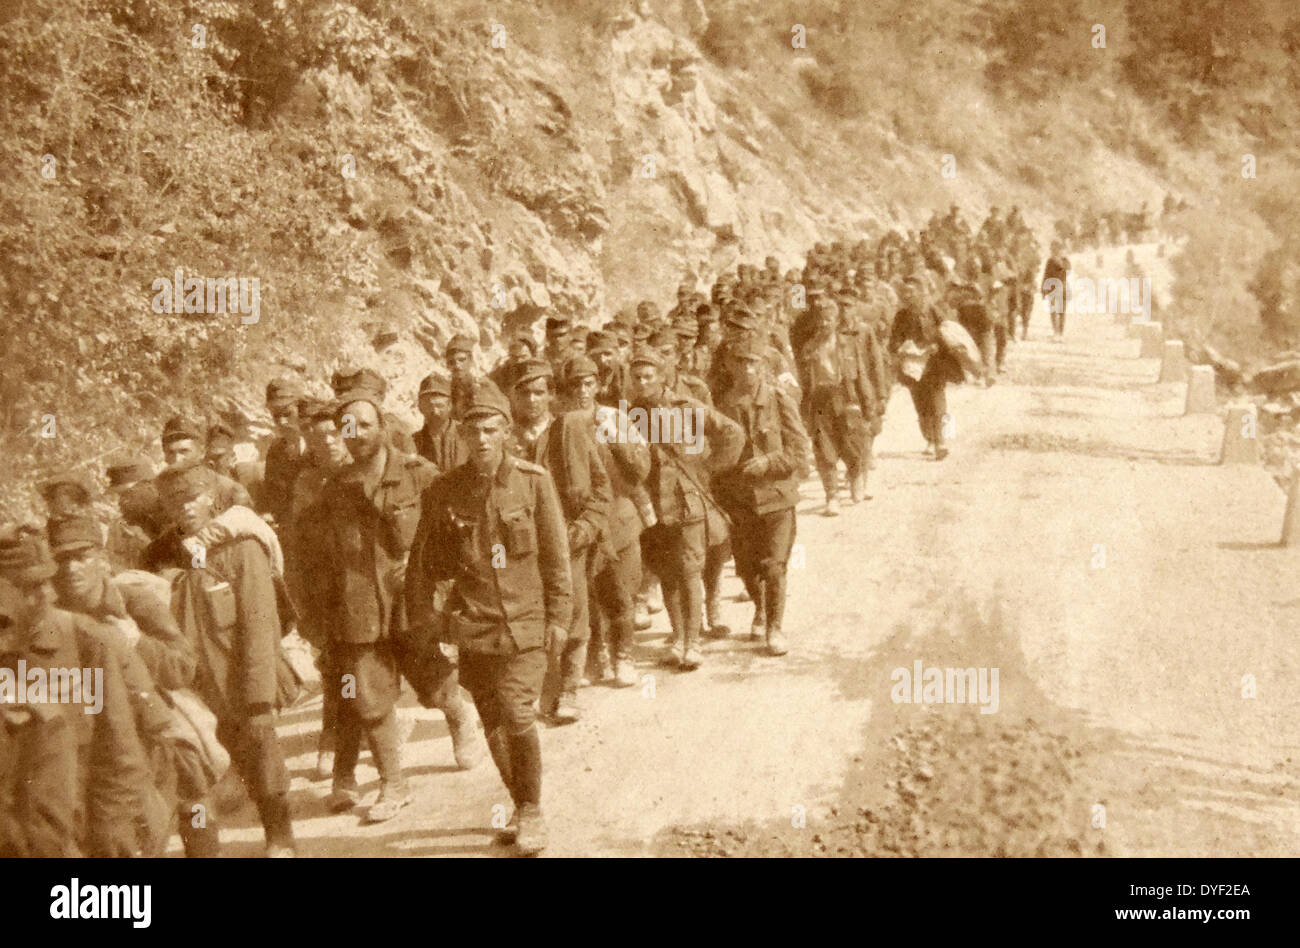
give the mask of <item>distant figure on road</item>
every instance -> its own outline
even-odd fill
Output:
[[[1064,334],[1066,295],[1064,291],[1067,283],[1070,266],[1069,260],[1065,257],[1063,247],[1060,241],[1052,241],[1051,254],[1045,266],[1040,292],[1049,303],[1054,339],[1061,340]],[[1060,281],[1055,284],[1050,281]]]

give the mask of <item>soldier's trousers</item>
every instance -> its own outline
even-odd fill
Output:
[[[591,587],[594,596],[595,608],[589,608],[594,639],[602,640],[606,645],[611,662],[629,659],[634,642],[635,596],[641,581],[641,556],[638,543],[632,542],[612,557],[600,555]]]
[[[796,534],[796,520],[794,507],[759,514],[748,508],[734,507],[729,509],[733,522],[732,548],[734,553],[737,573],[745,584],[755,602],[759,601],[754,595],[755,587],[751,584],[785,576]]]
[[[850,480],[855,479],[861,472],[866,433],[866,421],[859,406],[848,404],[837,387],[823,386],[810,392],[809,431],[813,445],[815,462],[827,493],[834,493],[838,484],[838,461],[844,460]]]
[[[560,695],[566,692],[575,692],[580,686],[585,669],[590,636],[589,613],[589,590],[592,547],[588,547],[576,555],[570,557],[573,611],[567,639],[558,660],[550,661],[542,690],[541,701],[543,710],[548,713],[553,710]]]
[[[291,817],[288,802],[289,776],[278,741],[270,708],[252,707],[247,714],[231,716],[218,720],[216,736],[230,754],[232,766],[244,781],[259,811],[268,844],[293,845]]]
[[[920,379],[914,380],[904,376],[902,380],[910,394],[917,414],[918,424],[922,435],[929,444],[942,445],[943,438],[944,417],[947,413],[946,400],[947,377],[945,368],[938,357],[932,357]]]
[[[400,692],[400,677],[392,644],[385,639],[372,643],[347,643],[334,641],[329,644],[331,676],[322,682],[325,688],[334,688],[338,697],[333,779],[336,786],[351,786],[355,781],[355,771],[364,738],[369,745],[382,782],[398,786],[402,785],[401,753],[396,705]]]
[[[488,747],[516,807],[541,804],[541,757],[539,736],[537,732],[535,703],[539,700],[548,664],[546,649],[536,648],[519,651],[512,646],[507,654],[491,654],[461,650],[458,655],[460,684],[470,693],[484,726]]]
[[[700,636],[702,620],[702,578],[706,549],[706,526],[704,520],[671,525],[660,522],[642,533],[642,553],[646,566],[659,577],[674,637],[687,649],[696,646]]]

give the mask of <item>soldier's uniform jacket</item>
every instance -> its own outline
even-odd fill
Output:
[[[15,807],[41,827],[26,835],[26,845],[65,851],[40,854],[65,855],[69,846],[66,827],[71,826],[79,851],[92,857],[119,857],[139,855],[147,839],[152,782],[147,753],[136,721],[150,729],[161,725],[142,714],[138,719],[135,698],[148,697],[151,685],[138,662],[126,676],[128,655],[105,630],[88,617],[51,608],[17,641],[0,642],[0,663],[15,669],[20,658],[32,669],[103,669],[100,713],[85,715],[83,705],[69,703],[16,705],[0,710],[0,725],[17,754],[16,774],[0,763],[0,812],[13,813]],[[0,847],[25,842],[5,840]],[[0,760],[13,760],[6,751]],[[38,738],[49,744],[34,745]]]
[[[440,640],[469,651],[508,652],[513,647],[522,650],[543,646],[547,626],[568,628],[572,613],[571,570],[564,517],[552,479],[546,468],[506,455],[494,475],[480,475],[468,463],[434,480],[422,497],[422,513],[406,577],[407,612],[412,625],[426,626]],[[454,580],[444,615],[435,610],[436,584],[447,579]]]
[[[416,451],[419,455],[435,465],[440,472],[449,471],[468,460],[468,452],[459,436],[459,425],[453,420],[449,419],[442,432],[436,435],[432,434],[426,426],[417,431],[413,437]]]
[[[646,485],[659,522],[671,526],[705,520],[710,499],[705,493],[711,474],[734,466],[744,445],[744,433],[733,420],[710,406],[665,387],[663,395],[655,406],[636,406],[647,409],[656,408],[682,419],[683,428],[689,428],[695,445],[690,453],[686,451],[685,439],[663,440],[664,415],[660,416],[660,440],[651,443],[651,466]],[[692,419],[690,426],[685,425],[687,408]],[[630,420],[636,421],[636,407],[629,414]]]
[[[401,455],[390,448],[377,484],[371,493],[363,482],[361,469],[353,463],[334,474],[324,491],[322,503],[329,519],[323,540],[329,568],[320,578],[324,618],[331,637],[350,644],[370,644],[389,637],[403,624],[402,575],[421,514],[421,494],[438,473],[436,467],[417,455]]]
[[[169,586],[166,580],[142,571],[132,570],[115,575],[108,581],[103,597],[96,609],[85,614],[100,622],[114,625],[120,622],[132,622],[141,634],[134,647],[156,688],[169,690],[189,687],[195,674],[196,656],[192,645],[182,632],[171,611]]]
[[[525,445],[518,427],[512,437],[510,453],[519,459],[542,465],[550,473],[560,500],[566,523],[579,526],[582,537],[582,547],[569,550],[572,555],[599,541],[605,531],[613,498],[608,474],[601,458],[588,414],[579,410],[556,415],[533,443]]]
[[[241,536],[206,550],[203,568],[195,568],[190,558],[172,564],[184,567],[173,583],[172,610],[198,657],[194,689],[219,719],[233,719],[270,709],[277,701],[277,674],[280,657],[281,627],[270,561],[263,545],[251,536]]]
[[[732,389],[717,406],[744,429],[746,440],[736,467],[720,474],[714,480],[721,502],[727,506],[741,506],[760,515],[795,506],[799,498],[799,481],[806,473],[806,459],[811,446],[796,405],[790,397],[762,379],[752,395],[741,395]],[[755,477],[741,473],[740,467],[757,456],[767,460],[767,471]]]
[[[618,409],[598,404],[595,415],[597,430],[614,431],[615,437],[597,435],[597,441],[605,468],[610,480],[612,499],[606,532],[605,554],[615,555],[637,541],[642,527],[638,506],[650,503],[644,485],[651,466],[650,446],[641,440],[636,429],[629,427],[627,439],[618,438]]]
[[[275,440],[267,449],[259,499],[258,511],[272,515],[278,526],[286,523],[291,515],[292,505],[292,491],[298,475],[308,462],[300,441]]]
[[[833,349],[832,355],[839,379],[836,392],[837,405],[840,411],[854,405],[860,408],[866,416],[874,411],[876,399],[862,356],[862,344],[859,336],[842,326],[834,332],[831,342]],[[805,399],[812,397],[817,348],[825,342],[819,335],[812,335],[804,343],[798,355],[798,365],[802,392]]]
[[[293,486],[290,513],[280,530],[285,560],[285,582],[297,614],[300,635],[318,648],[323,648],[327,637],[327,609],[316,585],[329,569],[329,547],[326,539],[329,531],[329,512],[323,503],[324,491],[335,471],[331,467],[311,465],[300,470]]]

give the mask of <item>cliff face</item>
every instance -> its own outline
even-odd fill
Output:
[[[1103,14],[1118,48],[1129,2],[1096,0],[1085,14],[1061,0],[990,4],[885,0],[873,5],[745,0],[529,0],[364,0],[294,3],[283,0],[90,0],[78,9],[12,0],[0,12],[0,91],[13,108],[0,115],[0,164],[16,171],[0,192],[0,301],[3,305],[0,392],[0,508],[24,510],[32,496],[22,486],[54,466],[92,463],[113,447],[153,448],[161,421],[178,410],[222,418],[255,435],[265,381],[289,371],[318,384],[339,361],[370,362],[391,378],[393,409],[411,413],[415,385],[453,332],[475,333],[488,361],[504,335],[559,314],[594,323],[643,298],[667,305],[681,280],[703,283],[740,261],[798,266],[812,242],[877,236],[884,227],[918,227],[933,210],[958,202],[974,220],[992,205],[1017,205],[1046,241],[1054,218],[1090,206],[1133,206],[1211,181],[1215,162],[1177,149],[1162,113],[1124,85],[1121,53],[1088,52],[1088,22]],[[253,278],[260,283],[260,318],[154,311],[155,280]],[[1231,285],[1239,298],[1254,260],[1246,255]],[[40,437],[46,414],[58,417],[58,437]]]

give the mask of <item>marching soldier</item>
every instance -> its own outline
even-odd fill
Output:
[[[665,365],[661,352],[646,346],[632,356],[632,402],[645,418],[654,420],[658,439],[651,439],[651,469],[647,483],[657,522],[642,534],[642,550],[645,563],[660,579],[673,633],[664,656],[665,662],[690,672],[701,665],[702,584],[707,542],[706,525],[707,505],[715,503],[708,494],[707,483],[711,470],[724,470],[734,465],[743,445],[743,433],[736,423],[703,403],[670,388],[665,381]]]
[[[737,467],[716,477],[720,500],[733,517],[732,544],[737,570],[756,607],[751,636],[765,635],[769,654],[780,656],[789,650],[782,630],[787,569],[796,530],[795,510],[809,442],[792,399],[762,377],[765,347],[760,339],[754,337],[732,348],[731,386],[718,408],[744,428],[746,438]]]
[[[405,587],[410,620],[458,650],[460,682],[470,692],[486,729],[488,745],[516,810],[502,838],[513,839],[520,854],[535,855],[546,846],[546,831],[541,809],[542,759],[535,712],[550,654],[561,648],[572,618],[570,561],[564,517],[554,483],[545,468],[510,455],[505,446],[510,433],[510,404],[495,386],[485,380],[476,386],[462,422],[470,459],[426,488]],[[452,580],[452,590],[439,609],[435,589],[443,580]]]
[[[339,396],[336,418],[353,461],[336,471],[323,492],[322,505],[329,520],[324,539],[329,565],[321,592],[328,635],[329,674],[324,676],[325,687],[342,689],[329,809],[341,813],[360,802],[355,773],[363,738],[369,743],[381,780],[380,792],[367,814],[371,823],[392,819],[413,799],[402,771],[399,724],[395,705],[400,694],[399,637],[405,622],[401,593],[408,555],[420,514],[420,493],[438,474],[433,465],[418,456],[399,453],[387,442],[378,392],[361,388]],[[474,740],[475,722],[458,699],[443,707],[455,743]]]
[[[347,392],[362,389],[372,392],[382,401],[386,396],[389,382],[380,374],[372,369],[352,366],[344,366],[334,372],[331,378],[331,386],[336,398]],[[389,442],[395,450],[403,454],[415,454],[415,446],[408,426],[393,413],[385,411],[382,414],[384,428]],[[472,354],[472,341],[469,349]]]
[[[456,423],[452,417],[452,391],[450,378],[436,372],[427,376],[421,381],[418,393],[418,407],[424,419],[424,426],[413,436],[417,453],[443,472],[453,469],[466,460],[463,442],[459,437]]]
[[[818,287],[809,292],[816,323],[799,353],[800,380],[815,458],[826,496],[825,516],[837,514],[838,462],[843,458],[847,471],[851,499],[855,504],[861,499],[864,482],[863,456],[866,420],[874,411],[874,399],[859,348],[840,326],[840,309],[835,300]]]
[[[641,510],[649,502],[643,485],[651,467],[649,449],[633,428],[627,425],[628,439],[619,439],[619,408],[596,403],[599,382],[597,365],[584,355],[567,361],[561,389],[570,407],[585,414],[595,425],[596,441],[610,481],[612,497],[606,529],[593,556],[590,587],[595,606],[590,608],[593,649],[597,650],[598,680],[611,676],[618,687],[629,687],[637,682],[631,654],[634,643],[634,600],[641,581],[639,537],[643,524]]]
[[[542,360],[531,360],[520,365],[510,388],[513,428],[508,448],[512,455],[545,467],[552,477],[564,511],[573,585],[571,625],[558,661],[549,670],[542,698],[542,711],[561,724],[576,721],[581,714],[576,695],[586,666],[589,631],[588,587],[594,554],[604,535],[612,497],[609,478],[601,458],[588,416],[582,412],[568,412],[556,417],[550,411],[552,373],[549,364]]]
[[[252,536],[237,536],[211,548],[202,547],[193,539],[212,519],[216,511],[210,480],[198,466],[164,472],[159,483],[160,502],[178,531],[171,535],[166,562],[181,571],[173,586],[173,614],[198,654],[195,690],[217,717],[217,737],[229,752],[233,767],[248,787],[264,826],[268,856],[283,857],[296,853],[288,795],[289,777],[275,732],[274,713],[277,706],[281,629],[270,556],[260,542]]]
[[[299,473],[306,463],[306,450],[300,427],[298,403],[303,396],[300,386],[293,379],[283,378],[269,382],[266,391],[266,405],[274,427],[275,434],[266,451],[259,504],[259,510],[277,526],[286,524],[292,508],[292,489]]]

